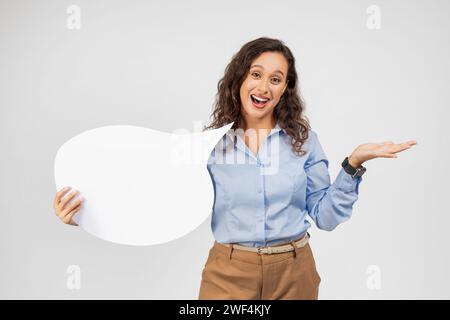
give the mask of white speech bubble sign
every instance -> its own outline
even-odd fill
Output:
[[[155,245],[175,240],[196,229],[211,213],[214,197],[214,190],[207,166],[209,156],[218,142],[234,123],[231,123],[217,129],[185,134],[167,133],[147,128],[127,125],[116,125],[97,128],[80,133],[63,144],[57,152],[54,165],[55,182],[57,190],[69,185],[79,191],[84,200],[80,211],[75,214],[74,221],[87,232],[101,239],[120,244],[133,245]]]

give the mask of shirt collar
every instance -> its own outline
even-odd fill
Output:
[[[286,133],[285,129],[280,127],[278,121],[272,130],[271,133],[271,134],[274,133],[281,131],[284,131],[282,132]]]
[[[234,129],[230,128],[228,132],[226,134],[226,143],[231,142],[233,143],[234,139],[235,132]],[[271,135],[280,131],[281,131],[287,134],[286,130],[285,129],[280,127],[279,123],[277,122],[274,127],[269,134],[270,135]]]

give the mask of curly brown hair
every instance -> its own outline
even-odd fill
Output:
[[[241,128],[242,120],[240,94],[240,87],[247,76],[252,62],[264,52],[278,52],[284,55],[288,63],[287,83],[287,87],[279,102],[273,112],[274,118],[292,139],[292,145],[294,153],[302,156],[306,153],[300,148],[308,138],[308,131],[310,127],[309,121],[303,113],[305,108],[305,103],[301,97],[298,82],[298,76],[295,67],[295,59],[291,51],[281,40],[266,37],[262,37],[244,44],[240,50],[233,56],[231,62],[227,65],[224,75],[219,81],[217,86],[218,90],[210,118],[213,118],[211,124],[203,129],[216,129],[232,122],[234,123],[231,129],[236,129]]]

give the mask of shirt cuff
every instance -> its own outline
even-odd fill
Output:
[[[335,180],[334,184],[336,188],[344,192],[356,192],[356,194],[359,194],[359,185],[362,180],[361,176],[354,178],[349,174],[341,167],[341,169],[338,175]]]

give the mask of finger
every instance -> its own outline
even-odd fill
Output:
[[[411,140],[398,144],[396,144],[392,141],[385,141],[381,143],[380,144],[380,145],[389,146],[394,146],[400,148],[411,147],[412,146],[417,144],[417,141],[415,140]],[[401,151],[400,149],[398,150]],[[403,148],[402,150],[404,150]]]
[[[410,148],[411,147],[410,145],[406,143],[401,143],[403,144],[399,144],[389,145],[384,151],[387,153],[397,153],[405,150]]]
[[[412,147],[412,146],[417,144],[417,141],[413,140],[409,140],[411,141],[404,142],[396,145],[397,147],[402,148],[408,148]]]
[[[391,152],[395,153],[398,153],[410,148],[409,146],[399,146]]]
[[[66,186],[56,193],[54,200],[54,207],[56,208],[59,203],[60,203],[61,197],[65,195],[71,188],[70,186]]]
[[[79,208],[81,208],[81,204],[79,204],[75,206],[69,209],[69,208],[62,211],[60,215],[59,216],[60,219],[64,222],[66,218],[66,216],[70,214],[73,210],[75,210]]]
[[[408,149],[412,147],[415,144],[411,144],[408,142],[404,142],[406,143],[402,143],[398,145],[398,150],[397,152],[403,151]]]
[[[81,205],[79,205],[79,206],[70,211],[63,219],[63,222],[67,224],[69,224],[75,214],[76,213],[81,209]]]
[[[61,219],[62,219],[74,209],[79,206],[81,206],[82,202],[82,198],[79,198],[67,205],[67,207],[62,210],[59,216],[60,218]]]
[[[63,210],[68,203],[78,194],[79,194],[79,192],[78,190],[74,190],[70,193],[64,198],[60,201],[59,205],[59,209],[62,210]]]

